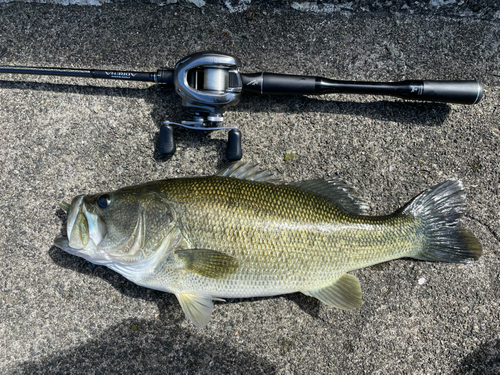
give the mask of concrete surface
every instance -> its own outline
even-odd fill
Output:
[[[500,129],[500,7],[496,1],[386,1],[276,2],[230,0],[195,4],[183,1],[117,2],[87,1],[91,6],[6,2],[0,3],[0,64],[53,66],[153,71],[162,66],[172,67],[180,58],[196,51],[214,49],[240,56],[244,72],[264,71],[316,75],[347,80],[478,79],[486,85],[484,99],[476,106],[418,103],[371,96],[273,97],[245,96],[240,105],[225,114],[227,123],[238,126],[243,134],[244,160],[253,160],[287,181],[336,176],[353,182],[371,204],[373,215],[392,212],[419,192],[448,178],[461,178],[467,189],[469,208],[464,223],[482,242],[485,254],[475,264],[459,265],[400,260],[353,272],[361,281],[364,307],[352,312],[333,309],[301,294],[217,303],[210,326],[199,330],[186,320],[174,296],[138,287],[112,271],[67,254],[51,245],[54,237],[61,232],[66,217],[56,204],[80,193],[94,193],[161,178],[212,174],[228,163],[224,158],[226,133],[221,131],[202,136],[186,130],[177,130],[178,152],[168,161],[155,152],[161,120],[181,121],[187,115],[175,93],[150,84],[48,77],[1,75],[0,82],[0,373],[129,373],[257,373],[494,374],[500,372],[499,248],[500,232]],[[291,162],[283,161],[287,150],[297,155]]]

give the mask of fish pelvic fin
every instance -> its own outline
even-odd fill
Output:
[[[198,327],[203,327],[207,325],[211,317],[214,306],[212,299],[210,295],[203,294],[195,292],[185,292],[181,293],[176,293],[176,296],[180,304],[182,309],[186,316],[192,323]]]
[[[208,278],[219,279],[226,277],[234,273],[238,268],[238,262],[236,258],[218,251],[206,249],[186,249],[184,250],[177,250],[175,253],[181,261],[185,270],[192,273]]]
[[[303,292],[305,294],[316,298],[327,305],[330,306],[345,310],[350,310],[361,307],[362,303],[362,295],[359,281],[355,276],[344,274],[331,285],[318,289],[311,290]]]
[[[411,214],[422,226],[422,233],[425,239],[422,248],[415,254],[409,257],[421,260],[460,263],[468,263],[478,259],[482,253],[482,245],[473,234],[462,226],[460,220],[466,209],[466,195],[462,182],[458,180],[448,180],[424,191],[410,202],[401,210],[401,214]]]
[[[71,205],[65,201],[62,201],[58,204],[60,208],[66,212],[69,212]]]

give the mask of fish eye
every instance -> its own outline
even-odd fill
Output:
[[[110,202],[110,196],[107,194],[103,194],[105,195],[101,195],[98,199],[98,201],[97,203],[100,208],[107,208]]]

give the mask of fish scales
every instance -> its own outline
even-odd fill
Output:
[[[212,177],[170,180],[161,183],[156,187],[173,206],[178,215],[186,237],[194,248],[205,249],[215,249],[236,258],[241,266],[236,273],[225,279],[214,279],[188,273],[182,285],[186,288],[213,292],[218,297],[240,297],[273,295],[328,285],[345,272],[411,254],[419,244],[415,239],[418,235],[417,223],[409,218],[396,215],[379,217],[357,216],[345,213],[322,196],[292,186],[267,184],[216,176]]]
[[[53,243],[63,250],[114,270],[139,285],[175,294],[186,316],[197,326],[207,325],[214,307],[213,301],[221,298],[269,296],[300,291],[331,306],[343,309],[353,309],[362,306],[360,282],[346,272],[393,259],[408,257],[427,261],[468,262],[478,259],[483,251],[480,243],[459,221],[466,209],[464,187],[459,180],[448,180],[426,190],[393,214],[384,216],[369,216],[365,214],[367,207],[349,184],[337,179],[304,181],[286,185],[273,183],[274,179],[270,174],[251,165],[239,163],[230,166],[215,176],[174,179],[148,183],[101,194],[75,197],[70,204],[62,202],[60,206],[68,212],[67,236],[58,236]]]

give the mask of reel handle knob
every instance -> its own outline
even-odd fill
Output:
[[[174,131],[172,126],[164,124],[160,127],[160,131],[158,151],[162,154],[167,156],[171,156],[175,153],[176,149],[175,141],[173,135]]]
[[[242,159],[241,136],[241,132],[236,129],[231,129],[228,134],[228,140],[226,152],[226,158],[230,161],[236,161]]]

